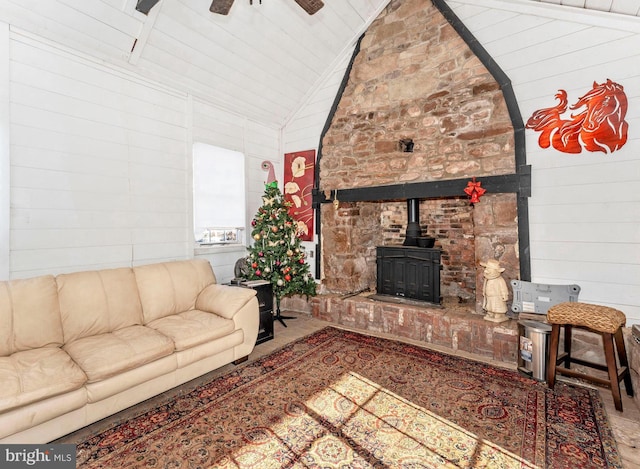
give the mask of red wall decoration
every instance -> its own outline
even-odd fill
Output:
[[[486,189],[481,187],[481,182],[479,181],[476,182],[476,178],[473,176],[472,181],[467,182],[467,186],[464,191],[470,198],[470,203],[473,204],[480,202],[480,197],[486,193]]]
[[[314,183],[315,165],[315,150],[308,150],[305,151],[284,154],[284,194],[285,200],[291,203],[289,213],[298,224],[297,233],[301,240],[306,241],[313,241],[314,237],[313,228],[313,222],[312,191]]]
[[[559,102],[556,106],[535,111],[526,123],[526,128],[541,132],[538,142],[543,149],[553,146],[556,150],[567,153],[580,153],[582,149],[592,152],[600,151],[608,154],[621,148],[627,141],[628,124],[625,120],[628,103],[623,87],[607,78],[606,83],[599,84],[594,82],[591,90],[578,99],[576,103],[568,108],[571,112],[568,119],[564,119],[560,116],[567,111],[568,100],[566,91],[562,89],[554,96]]]

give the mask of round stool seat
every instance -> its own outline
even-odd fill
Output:
[[[595,331],[613,334],[626,324],[626,317],[624,313],[614,308],[598,305],[576,302],[564,302],[553,306],[548,310],[547,317],[547,321],[552,324],[569,325],[589,328]]]

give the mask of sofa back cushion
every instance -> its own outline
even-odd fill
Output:
[[[63,342],[63,333],[55,278],[51,275],[27,279],[0,282],[0,356],[7,356],[17,352],[48,346],[61,346]]]
[[[132,268],[119,268],[63,274],[56,276],[65,344],[84,337],[112,332],[122,328],[142,324],[142,311],[135,279]]]
[[[192,259],[192,260],[168,262],[134,267],[135,275],[142,304],[143,315],[145,324],[163,317],[194,309],[198,294],[207,286],[217,282],[209,261],[202,259]]]

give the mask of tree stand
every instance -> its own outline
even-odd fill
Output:
[[[284,327],[287,327],[286,323],[284,322],[285,318],[287,320],[292,319],[296,319],[295,317],[287,316],[283,316],[281,315],[280,304],[280,296],[276,295],[276,314],[274,318],[280,322]]]

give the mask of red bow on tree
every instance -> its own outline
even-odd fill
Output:
[[[479,202],[480,197],[486,193],[486,189],[481,187],[481,182],[476,182],[475,176],[472,180],[473,181],[469,181],[464,191],[470,198],[470,203],[474,204]]]

